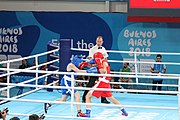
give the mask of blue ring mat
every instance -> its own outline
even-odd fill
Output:
[[[178,110],[168,110],[157,109],[135,108],[125,108],[129,115],[128,117],[123,116],[121,115],[121,111],[116,107],[108,107],[92,106],[91,111],[91,118],[95,118],[93,119],[99,118],[103,120],[179,120],[178,115]],[[172,107],[178,107],[178,96],[172,95],[164,95],[148,94],[144,94],[122,93],[113,93],[113,96],[120,101],[122,105],[146,106],[151,106]],[[8,107],[10,113],[14,113],[33,114],[40,114],[44,113],[44,104],[42,103],[20,102],[12,101],[1,105],[0,108],[1,109]],[[32,93],[21,98],[22,99],[44,100],[52,100],[52,101],[60,97],[61,97],[61,93],[59,91],[55,90],[52,92],[48,92],[45,90],[39,90],[39,91]],[[70,105],[64,104],[56,104],[49,108],[47,115],[62,116],[70,116],[71,114],[71,109]],[[47,118],[47,117],[43,120],[71,120],[70,118],[66,119],[67,118]],[[93,97],[92,100],[93,103],[100,103],[100,99]],[[17,116],[22,120],[28,120],[28,116]],[[86,107],[82,104],[81,108],[84,113],[86,108]],[[74,104],[74,111],[76,117],[77,110],[76,112],[76,107]],[[7,115],[7,120],[13,117],[14,116]],[[82,98],[83,91],[79,91]],[[69,102],[70,100],[70,96],[68,100]]]

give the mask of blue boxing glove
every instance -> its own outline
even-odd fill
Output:
[[[98,73],[98,69],[96,67],[92,67],[92,68],[86,70],[87,73]]]
[[[90,64],[96,64],[94,60],[94,58],[89,61],[87,62]]]
[[[81,56],[76,55],[72,58],[71,63],[74,64],[78,69],[79,67],[79,65],[82,61],[83,63],[83,57]]]

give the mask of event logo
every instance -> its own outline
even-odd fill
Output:
[[[152,39],[156,38],[157,35],[155,30],[149,31],[145,30],[147,31],[137,30],[132,30],[132,31],[128,29],[127,28],[124,32],[124,36],[127,40],[128,37],[128,46],[131,48],[129,48],[131,52],[150,52],[151,42]],[[144,56],[144,55],[146,56],[150,56],[150,54],[146,54],[142,53],[141,55]],[[132,56],[135,54],[129,53],[130,56]],[[141,54],[137,54],[138,57]]]
[[[17,42],[18,44],[18,36],[21,35],[23,34],[21,33],[23,33],[21,28],[0,28],[0,52],[3,53],[17,53],[18,51]]]

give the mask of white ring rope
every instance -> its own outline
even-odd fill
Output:
[[[16,84],[24,84],[35,81],[36,79],[40,79],[48,76],[52,74],[44,74],[46,75],[41,75],[41,76],[30,79],[22,82]],[[0,88],[0,91],[7,89],[10,89],[14,87],[15,86],[7,86],[9,87]],[[10,85],[6,83],[3,85],[7,84],[5,85]],[[1,82],[0,85],[2,85]]]
[[[86,87],[88,88],[84,87],[74,87],[58,86],[54,86],[44,85],[40,85],[24,84],[20,84],[8,83],[10,84],[4,83],[0,83],[0,85],[7,85],[16,86],[31,87],[45,88],[49,88],[60,89],[60,88],[62,89],[66,89],[70,88],[74,89],[72,88],[79,90],[92,90],[105,91],[109,91],[124,92],[133,92],[138,93],[136,92],[149,93],[157,93],[172,94],[178,94],[178,91],[160,91],[144,90],[140,90],[134,89],[136,90],[132,89],[115,89],[99,88],[90,88]]]
[[[37,65],[37,67],[44,66],[42,65],[46,65],[56,62],[60,61],[58,60],[60,59],[57,59],[53,60],[49,62],[44,63],[39,65]],[[14,71],[14,72],[2,74],[0,74],[0,77],[2,77],[15,74],[20,73],[18,71]],[[33,66],[28,68],[22,69],[25,70],[25,69],[30,70],[36,68],[36,66],[35,66]],[[0,70],[7,71],[11,69],[4,68],[0,68]],[[35,71],[34,73],[36,73]],[[23,72],[23,71],[22,71],[22,72]]]
[[[115,84],[119,85],[123,84],[128,85],[141,85],[154,86],[161,86],[174,87],[178,87],[178,85],[172,84],[155,84],[141,83],[133,83],[119,82],[108,82],[111,84]],[[74,81],[81,82],[85,82],[86,83],[90,81],[85,80],[76,80]]]
[[[124,51],[110,50],[106,50],[107,52],[114,53],[127,53],[125,54],[129,53],[140,54],[156,54],[169,55],[180,55],[180,53],[176,53],[164,52],[143,52],[129,51]],[[71,48],[71,50],[76,51],[84,51],[88,52],[90,50],[88,49],[83,49],[75,48]]]
[[[82,73],[66,72],[51,71],[37,70],[39,71],[35,70],[21,69],[9,69],[9,71],[25,72],[30,73],[37,73],[35,72],[39,73],[43,73],[56,74],[65,75],[63,74],[72,75],[76,75],[91,76],[102,76],[117,77],[124,77],[137,78],[135,77],[142,78],[157,78],[168,79],[166,78],[171,79],[179,79],[179,76],[167,76],[170,74],[162,74],[162,76],[158,76],[156,75],[158,74],[149,73],[147,73],[151,75],[155,75],[157,76],[146,76],[142,75],[144,76],[129,75],[124,75],[108,74],[100,74],[86,73]],[[8,69],[4,68],[0,68],[0,70],[2,70],[6,71]],[[2,77],[1,75],[0,77]]]
[[[10,63],[13,62],[21,61],[21,60],[33,58],[45,55],[59,51],[59,49],[54,49],[56,50],[53,50],[46,52],[34,55],[28,56],[29,57],[24,57],[16,59],[9,60],[5,61],[1,61],[0,64]]]
[[[37,88],[33,90],[23,93],[17,96],[11,97],[14,98],[16,99],[21,97],[32,93],[42,89],[42,87],[38,87],[40,88]],[[58,80],[56,81],[55,81],[47,85],[53,85],[57,83],[58,82],[60,81]],[[1,101],[0,104],[7,102],[7,100],[5,101]],[[31,87],[37,87],[37,85],[31,85],[30,83]],[[18,86],[18,84],[13,84],[15,85],[10,87],[13,87]],[[26,87],[24,83],[23,85],[20,86]],[[6,86],[5,88],[7,88]]]
[[[77,105],[75,104],[82,105],[88,105],[97,106],[101,106],[116,107],[122,107],[122,105],[108,104],[91,103],[87,103],[75,102],[71,102],[65,101],[67,102],[60,101],[44,100],[37,100],[27,99],[23,99],[7,98],[1,98],[4,100],[14,101],[21,102],[27,102],[42,103],[47,103],[62,104],[73,104]],[[172,110],[176,110],[179,108],[177,107],[168,107],[152,106],[144,106],[128,105],[123,105],[123,107],[132,108],[139,108],[154,109],[163,109]]]
[[[58,74],[62,75],[65,74],[73,76],[74,75],[94,76],[101,76],[120,77],[140,78],[152,78],[171,79],[177,79],[180,81],[180,76],[180,75],[176,74],[161,74],[164,76],[159,76],[158,77],[157,74],[149,73],[137,73],[137,69],[135,73],[127,73],[132,75],[126,75],[106,74],[99,74],[79,73],[62,72],[54,71],[47,71],[37,70],[37,68],[41,65],[37,65],[37,66],[25,69],[12,69],[7,66],[7,68],[0,68],[0,70],[3,70],[8,72],[8,73],[0,75],[0,77],[7,75],[8,76],[15,72],[17,73],[22,72],[35,73]],[[7,89],[11,89],[9,87],[15,86],[32,87],[36,87],[36,89],[22,94],[18,96],[12,97],[14,98],[1,98],[4,100],[16,101],[21,102],[29,102],[48,103],[66,104],[70,104],[72,105],[76,104],[85,105],[106,106],[113,107],[121,107],[121,105],[115,105],[109,104],[111,105],[106,104],[88,103],[80,103],[74,102],[74,100],[70,102],[50,101],[46,100],[40,100],[20,99],[16,99],[20,97],[19,96],[23,96],[41,89],[44,88],[56,88],[54,89],[64,88],[62,87],[64,86],[60,86],[40,85],[35,85],[19,83],[18,84],[8,83],[0,83],[0,85],[8,85],[8,87],[5,88]],[[91,90],[91,89],[95,90],[110,91],[114,91],[122,92],[124,91],[129,92],[133,92],[152,93],[156,93],[175,94],[180,94],[178,91],[159,91],[143,90],[123,89],[113,89],[95,88],[97,89],[80,87],[74,87],[73,85],[70,87],[64,87],[65,88],[70,88],[80,90]],[[37,60],[37,57],[54,52],[56,52],[60,49],[55,49],[57,50],[54,50],[36,55],[26,57],[12,60],[4,61],[0,62],[0,64],[2,64],[6,63],[6,64],[17,61],[25,59],[29,59],[35,57]],[[145,108],[150,109],[148,108],[159,109],[168,109],[175,110],[180,109],[180,106],[176,107],[169,107],[149,106],[141,106],[123,105],[123,106],[131,108]],[[140,52],[120,51],[115,51],[113,50],[109,51],[109,50],[106,52],[121,53],[130,53],[139,54],[143,53],[148,54],[157,54],[176,55],[180,55],[180,53],[170,53],[146,52]],[[146,63],[150,64],[157,63],[155,62],[142,62],[136,61],[134,62],[135,64],[140,63]],[[171,64],[180,65],[180,63],[163,62],[159,64]],[[90,51],[88,50],[71,48],[71,50],[84,51]],[[135,83],[136,85],[138,84],[145,85],[149,85],[151,84],[139,83]],[[118,61],[108,60],[112,62],[116,62]],[[36,70],[29,70],[33,68],[36,68]],[[180,90],[180,82],[179,83],[178,87]],[[170,86],[177,87],[177,85],[176,85],[172,85]],[[58,59],[57,59],[56,62],[60,60]],[[156,75],[155,77],[151,75]],[[119,61],[122,62],[126,62],[124,61]],[[133,84],[131,83],[126,83],[129,84]],[[56,117],[60,117],[62,116],[58,116]],[[133,62],[131,61],[130,61],[128,62]],[[36,78],[34,79],[39,79],[37,78]],[[54,83],[55,82],[51,83],[54,84]],[[124,84],[122,83],[121,83],[119,84]],[[50,116],[48,117],[53,117],[51,116]],[[75,117],[73,116],[72,116],[73,118]]]

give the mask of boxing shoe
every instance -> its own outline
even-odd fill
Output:
[[[82,113],[83,112],[78,112],[77,115],[77,117],[86,117],[86,114]]]
[[[102,100],[101,103],[111,104],[110,103],[110,102],[106,100]]]
[[[123,113],[122,114],[123,116],[128,116],[128,113],[126,113],[126,115]]]
[[[121,110],[122,112],[123,117],[124,116],[128,116],[128,114],[123,107]]]
[[[50,103],[44,103],[44,110],[46,114],[48,110],[52,105]]]

